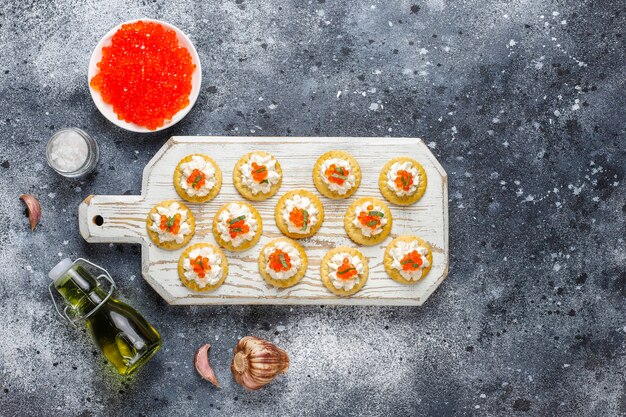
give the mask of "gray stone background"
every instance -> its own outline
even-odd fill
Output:
[[[626,328],[625,172],[626,160],[625,43],[626,8],[623,1],[477,0],[346,1],[328,0],[123,1],[23,1],[4,1],[0,7],[0,242],[2,267],[0,289],[0,414],[8,416],[127,415],[342,415],[482,415],[609,416],[626,414],[625,374]],[[232,307],[168,307],[140,276],[140,246],[86,244],[77,231],[77,206],[87,194],[139,194],[142,168],[171,134],[326,136],[422,136],[449,174],[451,274],[422,308]],[[163,132],[143,136],[119,130],[99,115],[88,94],[86,68],[91,51],[102,35],[121,21],[144,16],[163,19],[185,30],[195,43],[203,65],[203,87],[195,107],[180,124]],[[84,256],[113,270],[120,287],[119,296],[138,308],[163,333],[163,350],[134,377],[120,379],[94,349],[86,332],[65,327],[55,316],[47,294],[47,271],[62,257]],[[248,333],[271,339],[292,354],[290,373],[258,392],[247,393],[232,380],[228,367],[235,341]],[[67,125],[83,128],[98,140],[102,153],[97,173],[81,181],[64,180],[46,166],[44,144],[54,131]],[[223,388],[218,391],[197,376],[192,363],[193,351],[206,341],[214,346],[210,354]],[[19,195],[29,191],[41,199],[44,220],[35,232],[30,232]]]

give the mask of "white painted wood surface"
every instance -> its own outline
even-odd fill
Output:
[[[79,206],[79,225],[82,236],[89,242],[142,243],[142,274],[152,287],[170,304],[326,304],[349,305],[421,305],[442,282],[448,271],[448,202],[446,173],[421,139],[413,138],[207,137],[172,137],[144,168],[141,196],[90,196]],[[242,253],[226,252],[230,267],[226,282],[217,290],[210,293],[196,293],[183,286],[177,275],[177,262],[184,249],[173,251],[162,250],[152,243],[147,235],[145,221],[149,210],[162,200],[179,198],[172,184],[173,172],[179,160],[191,153],[204,153],[213,157],[223,171],[224,181],[221,191],[215,199],[205,204],[188,204],[196,219],[196,233],[190,244],[204,241],[215,243],[211,228],[214,215],[224,203],[242,200],[232,182],[232,170],[239,157],[253,150],[261,150],[273,154],[281,164],[284,176],[281,188],[275,196],[264,202],[252,202],[262,216],[264,233],[260,241],[254,248]],[[271,239],[282,236],[274,221],[274,207],[281,195],[290,190],[304,188],[319,194],[312,183],[312,169],[319,155],[333,149],[346,150],[356,157],[362,169],[362,181],[357,193],[345,200],[332,200],[320,195],[325,208],[325,220],[319,232],[309,239],[300,240],[309,256],[309,268],[303,280],[292,288],[276,289],[266,284],[258,272],[257,257],[262,247]],[[393,228],[389,237],[381,244],[370,247],[359,247],[348,238],[343,227],[343,217],[349,204],[360,197],[373,196],[383,199],[378,186],[379,171],[389,159],[398,156],[410,156],[423,164],[428,176],[428,184],[424,197],[414,205],[406,207],[389,204],[393,217]],[[320,260],[328,250],[341,245],[356,247],[369,259],[370,273],[368,282],[360,292],[348,298],[336,297],[325,288],[319,276]],[[426,277],[414,285],[402,285],[389,278],[382,263],[385,246],[397,235],[418,235],[431,243],[433,250],[433,268]],[[102,218],[102,226],[95,224],[97,216]]]

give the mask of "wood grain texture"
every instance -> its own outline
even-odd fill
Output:
[[[90,196],[79,206],[79,224],[81,235],[89,242],[142,243],[142,275],[168,303],[181,305],[210,304],[282,304],[389,305],[421,305],[441,283],[448,273],[448,202],[446,173],[421,139],[413,138],[313,138],[269,137],[171,137],[143,170],[142,196]],[[224,178],[229,178],[235,164],[242,155],[255,150],[269,152],[277,158],[283,168],[283,182],[278,194],[263,202],[251,202],[261,214],[264,226],[263,236],[256,246],[243,253],[226,252],[230,265],[228,277],[221,287],[210,293],[193,293],[181,283],[177,275],[177,262],[183,250],[165,251],[153,244],[147,236],[145,223],[146,215],[154,204],[166,199],[179,199],[172,182],[173,171],[180,159],[191,153],[204,153],[216,160],[224,174]],[[314,237],[299,240],[307,252],[309,267],[306,276],[294,287],[283,289],[273,288],[259,275],[257,261],[260,249],[272,239],[283,236],[274,222],[274,206],[286,191],[302,188],[318,193],[312,181],[312,169],[319,155],[334,149],[347,150],[359,161],[362,171],[361,185],[353,196],[345,200],[334,200],[321,196],[326,215],[320,231]],[[357,247],[346,235],[343,225],[344,213],[353,200],[367,196],[382,198],[378,184],[380,170],[390,158],[407,155],[421,163],[428,174],[428,186],[423,198],[414,205],[403,207],[390,204],[394,220],[393,230],[386,240],[374,246],[357,248],[369,259],[369,280],[363,289],[351,297],[341,298],[329,292],[322,283],[319,274],[320,261],[327,251],[338,246]],[[394,237],[407,234],[422,237],[431,244],[433,253],[433,268],[426,278],[413,285],[403,285],[392,280],[383,267],[384,250]],[[220,193],[210,202],[202,204],[187,203],[196,218],[196,233],[190,244],[203,242],[215,243],[211,230],[214,215],[223,204],[241,199],[232,182],[225,180]]]

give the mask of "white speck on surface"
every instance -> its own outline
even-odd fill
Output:
[[[514,39],[511,39],[508,44],[510,47],[514,47],[517,43]]]
[[[369,110],[373,111],[377,111],[379,107],[380,106],[376,103],[371,103],[369,107]]]

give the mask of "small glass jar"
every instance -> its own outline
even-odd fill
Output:
[[[95,140],[85,132],[77,128],[66,128],[55,132],[48,142],[46,150],[46,158],[49,166],[59,174],[68,178],[79,178],[93,171],[97,164],[99,157],[99,149]]]

